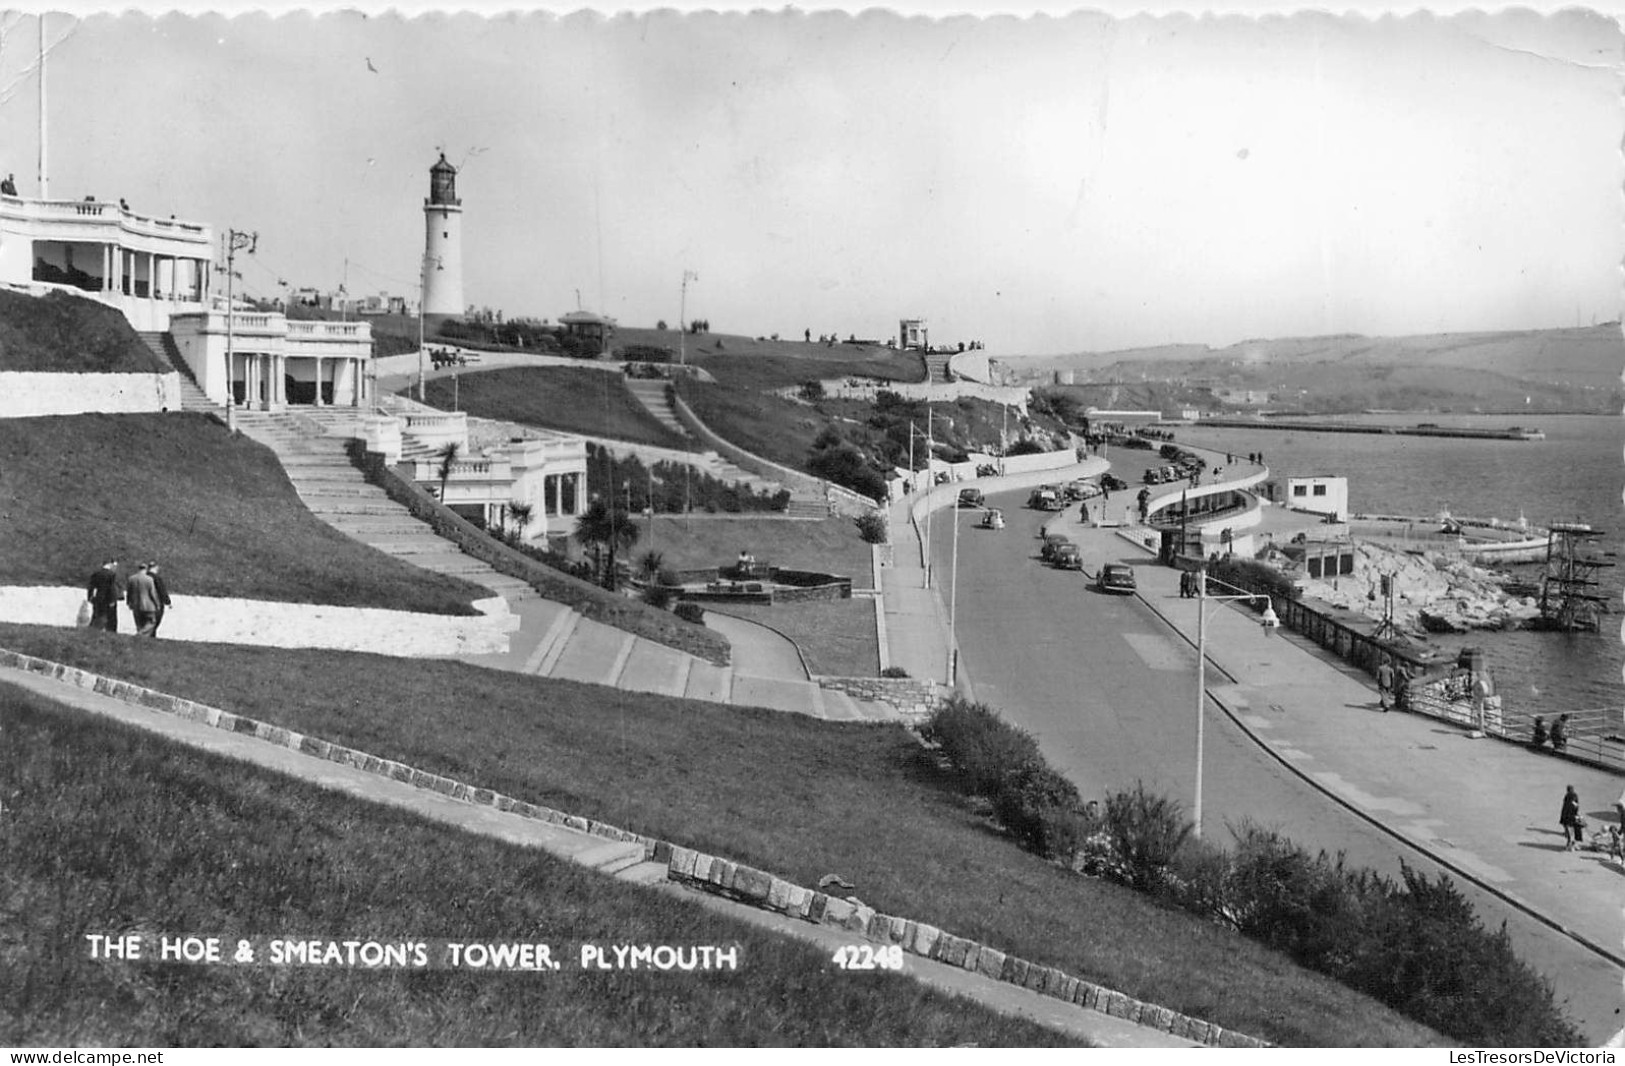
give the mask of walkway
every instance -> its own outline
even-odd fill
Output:
[[[1550,936],[1572,945],[1563,954],[1575,961],[1567,978],[1583,983],[1575,1008],[1593,1038],[1619,1029],[1618,1007],[1625,963],[1620,941],[1625,865],[1598,852],[1565,852],[1557,815],[1565,784],[1575,784],[1593,828],[1616,823],[1613,803],[1625,784],[1620,776],[1491,739],[1471,740],[1464,730],[1425,717],[1379,711],[1374,684],[1310,643],[1284,631],[1266,632],[1249,610],[1210,603],[1207,630],[1209,699],[1253,740],[1299,778],[1368,822],[1545,926]],[[886,612],[891,662],[918,676],[943,677],[948,642],[944,595],[918,592],[920,570],[904,562],[885,573]],[[1178,596],[1178,571],[1146,564],[1136,567],[1140,600],[1194,647],[1197,604]],[[1112,530],[1087,529],[1074,521],[1066,528],[1089,561],[1132,554],[1143,542]],[[912,555],[902,504],[891,509],[898,558]],[[899,633],[906,624],[936,633]]]

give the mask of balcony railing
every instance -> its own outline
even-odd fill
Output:
[[[14,196],[0,196],[0,206],[11,212],[19,212],[26,217],[83,221],[98,221],[120,225],[134,231],[151,231],[163,236],[179,235],[194,240],[201,238],[207,242],[209,235],[209,226],[172,218],[161,218],[137,214],[121,208],[118,203],[89,200],[45,200]]]

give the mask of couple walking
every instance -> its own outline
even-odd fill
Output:
[[[118,605],[121,598],[126,602],[132,613],[137,635],[154,636],[171,601],[157,561],[150,561],[139,565],[137,572],[124,581],[122,598],[120,592],[119,562],[114,559],[108,561],[92,575],[87,583],[87,598],[90,609],[89,626],[116,633],[118,626]]]

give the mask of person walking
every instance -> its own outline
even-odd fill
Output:
[[[1566,751],[1569,714],[1565,713],[1559,715],[1552,725],[1550,732],[1550,742],[1553,750],[1559,752]]]
[[[119,596],[118,560],[110,559],[91,575],[87,583],[87,598],[92,605],[91,628],[99,628],[111,632],[117,632],[117,608]]]
[[[147,568],[149,574],[152,578],[159,603],[159,607],[153,625],[153,630],[151,635],[155,637],[158,628],[161,624],[166,613],[171,604],[166,582],[160,571],[159,563],[155,561],[149,561]]]
[[[1568,785],[1564,796],[1560,813],[1560,824],[1563,828],[1567,850],[1573,850],[1576,844],[1581,841],[1583,832],[1580,821],[1580,808],[1576,788],[1572,785]]]
[[[1395,679],[1394,669],[1389,659],[1385,657],[1380,664],[1376,674],[1379,693],[1379,707],[1386,714],[1390,709],[1390,701]]]
[[[148,572],[148,564],[142,563],[127,583],[126,600],[131,610],[138,636],[152,636],[155,632],[157,619],[161,606],[153,579]]]

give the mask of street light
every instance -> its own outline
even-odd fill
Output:
[[[679,366],[686,364],[686,345],[685,340],[686,328],[684,320],[686,316],[686,289],[690,280],[697,281],[698,277],[696,272],[689,270],[683,271],[680,295],[679,333],[680,359]]]
[[[927,479],[925,492],[926,520],[924,543],[923,588],[929,588],[932,568],[930,549],[931,516],[932,511],[930,498],[934,485],[930,470],[929,461],[932,442],[929,431],[925,436],[927,440]],[[910,481],[914,479],[913,458],[914,438],[919,432],[911,420],[909,442],[909,467]],[[928,427],[931,422],[932,412],[928,405]]]
[[[958,533],[961,522],[959,518],[958,505],[956,501],[950,505],[954,508],[954,528],[951,571],[950,598],[949,641],[947,671],[947,684],[951,687],[956,684],[957,674],[956,612],[957,594],[957,553]]]
[[[1196,766],[1194,811],[1194,835],[1199,839],[1201,835],[1203,800],[1203,777],[1205,726],[1205,629],[1208,601],[1265,600],[1266,606],[1262,622],[1268,633],[1279,624],[1268,595],[1248,592],[1216,579],[1209,578],[1205,567],[1197,570],[1198,609],[1197,642],[1198,658],[1196,700]],[[1209,595],[1207,589],[1208,581],[1233,589],[1236,594]]]

